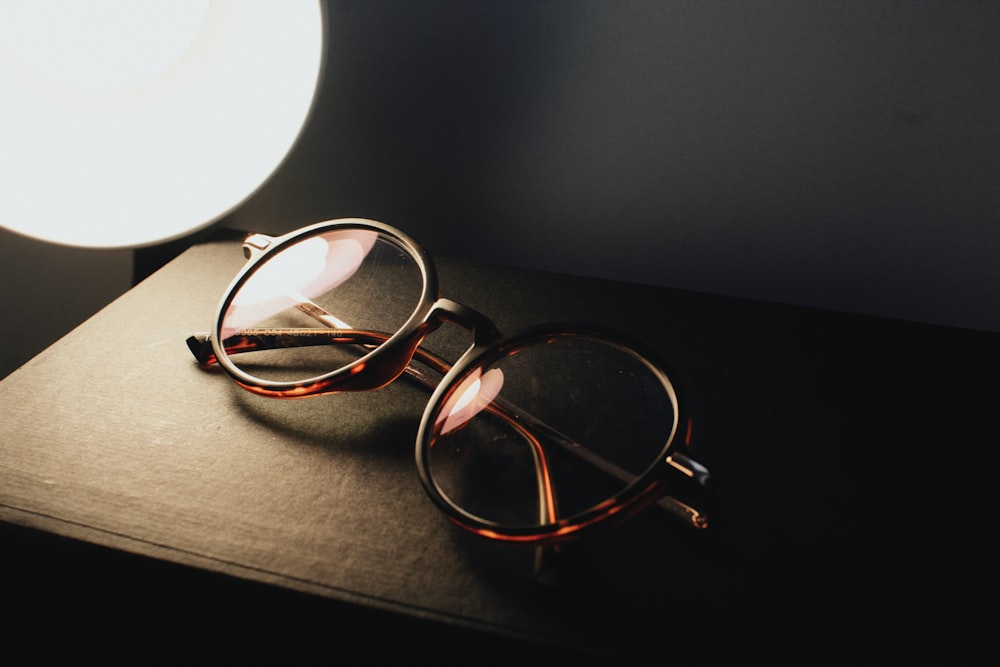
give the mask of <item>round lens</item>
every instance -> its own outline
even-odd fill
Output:
[[[379,346],[406,323],[420,303],[424,285],[422,270],[414,257],[393,237],[372,228],[340,228],[309,236],[267,256],[235,289],[221,319],[219,337],[233,366],[250,376],[268,381],[299,382],[346,367]]]
[[[615,514],[616,502],[628,490],[636,491],[639,478],[667,453],[677,426],[677,398],[667,376],[645,357],[629,347],[602,336],[578,332],[534,335],[500,346],[482,357],[453,382],[428,414],[420,462],[434,494],[472,529],[533,533],[568,531],[581,524],[597,521]]]

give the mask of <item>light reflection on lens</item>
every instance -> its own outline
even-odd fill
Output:
[[[235,295],[226,314],[223,338],[256,324],[285,309],[309,302],[313,297],[335,287],[355,274],[377,239],[376,232],[341,232],[338,238],[313,237],[285,249],[263,264]]]
[[[440,429],[442,436],[464,425],[483,409],[490,405],[503,386],[503,373],[498,367],[490,370],[484,376],[479,369],[464,380],[439,415],[437,423],[441,425]]]
[[[368,341],[386,340],[403,326],[418,306],[423,289],[423,274],[416,260],[391,237],[374,230],[347,228],[331,231],[308,238],[274,252],[258,265],[234,292],[221,323],[220,336],[223,345],[237,336],[255,338],[254,351],[230,355],[229,360],[242,372],[263,380],[296,382],[320,376],[352,364],[372,350],[372,344],[349,344],[328,333],[348,329],[365,333]]]
[[[456,390],[436,410],[434,423],[442,425],[433,431],[425,456],[430,477],[446,501],[480,521],[509,526],[539,526],[563,521],[608,505],[608,500],[622,493],[663,456],[676,430],[676,399],[668,380],[642,356],[625,347],[598,337],[556,334],[537,337],[495,353],[465,373]],[[462,428],[449,428],[448,420],[465,391],[491,374],[502,374],[504,384],[488,406],[478,406],[473,414],[463,414]],[[552,510],[540,506],[550,494],[553,506]],[[552,486],[540,490],[539,483]]]

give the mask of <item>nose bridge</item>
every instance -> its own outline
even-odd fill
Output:
[[[495,324],[487,317],[481,313],[465,305],[448,298],[439,298],[432,306],[429,317],[441,321],[446,321],[459,325],[473,333],[474,344],[478,346],[492,343],[499,339],[500,333]]]

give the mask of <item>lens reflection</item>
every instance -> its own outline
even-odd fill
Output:
[[[258,265],[232,294],[221,323],[220,337],[225,348],[250,340],[255,350],[232,355],[229,359],[242,371],[261,380],[293,382],[317,377],[353,363],[402,327],[417,307],[424,285],[419,264],[392,237],[373,230],[345,228],[306,238],[276,252]],[[363,332],[364,336],[345,338],[339,335],[346,331]]]
[[[623,346],[596,336],[573,334],[557,334],[528,339],[497,352],[466,372],[437,407],[426,455],[428,473],[445,500],[482,521],[512,526],[537,526],[558,522],[603,504],[631,484],[663,455],[677,424],[674,392],[666,377],[641,356]],[[448,420],[472,380],[502,375],[502,388],[491,402],[458,421]]]

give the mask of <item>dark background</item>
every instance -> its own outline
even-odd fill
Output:
[[[459,1],[351,0],[327,2],[329,30],[328,62],[313,117],[288,159],[269,182],[219,225],[276,232],[336,216],[377,218],[406,229],[435,254],[1000,332],[994,293],[1000,281],[1000,190],[995,186],[1000,172],[1000,5],[991,2],[869,1],[757,2]],[[133,253],[56,248],[0,231],[0,289],[13,317],[3,331],[0,375],[11,371],[131,284]]]

